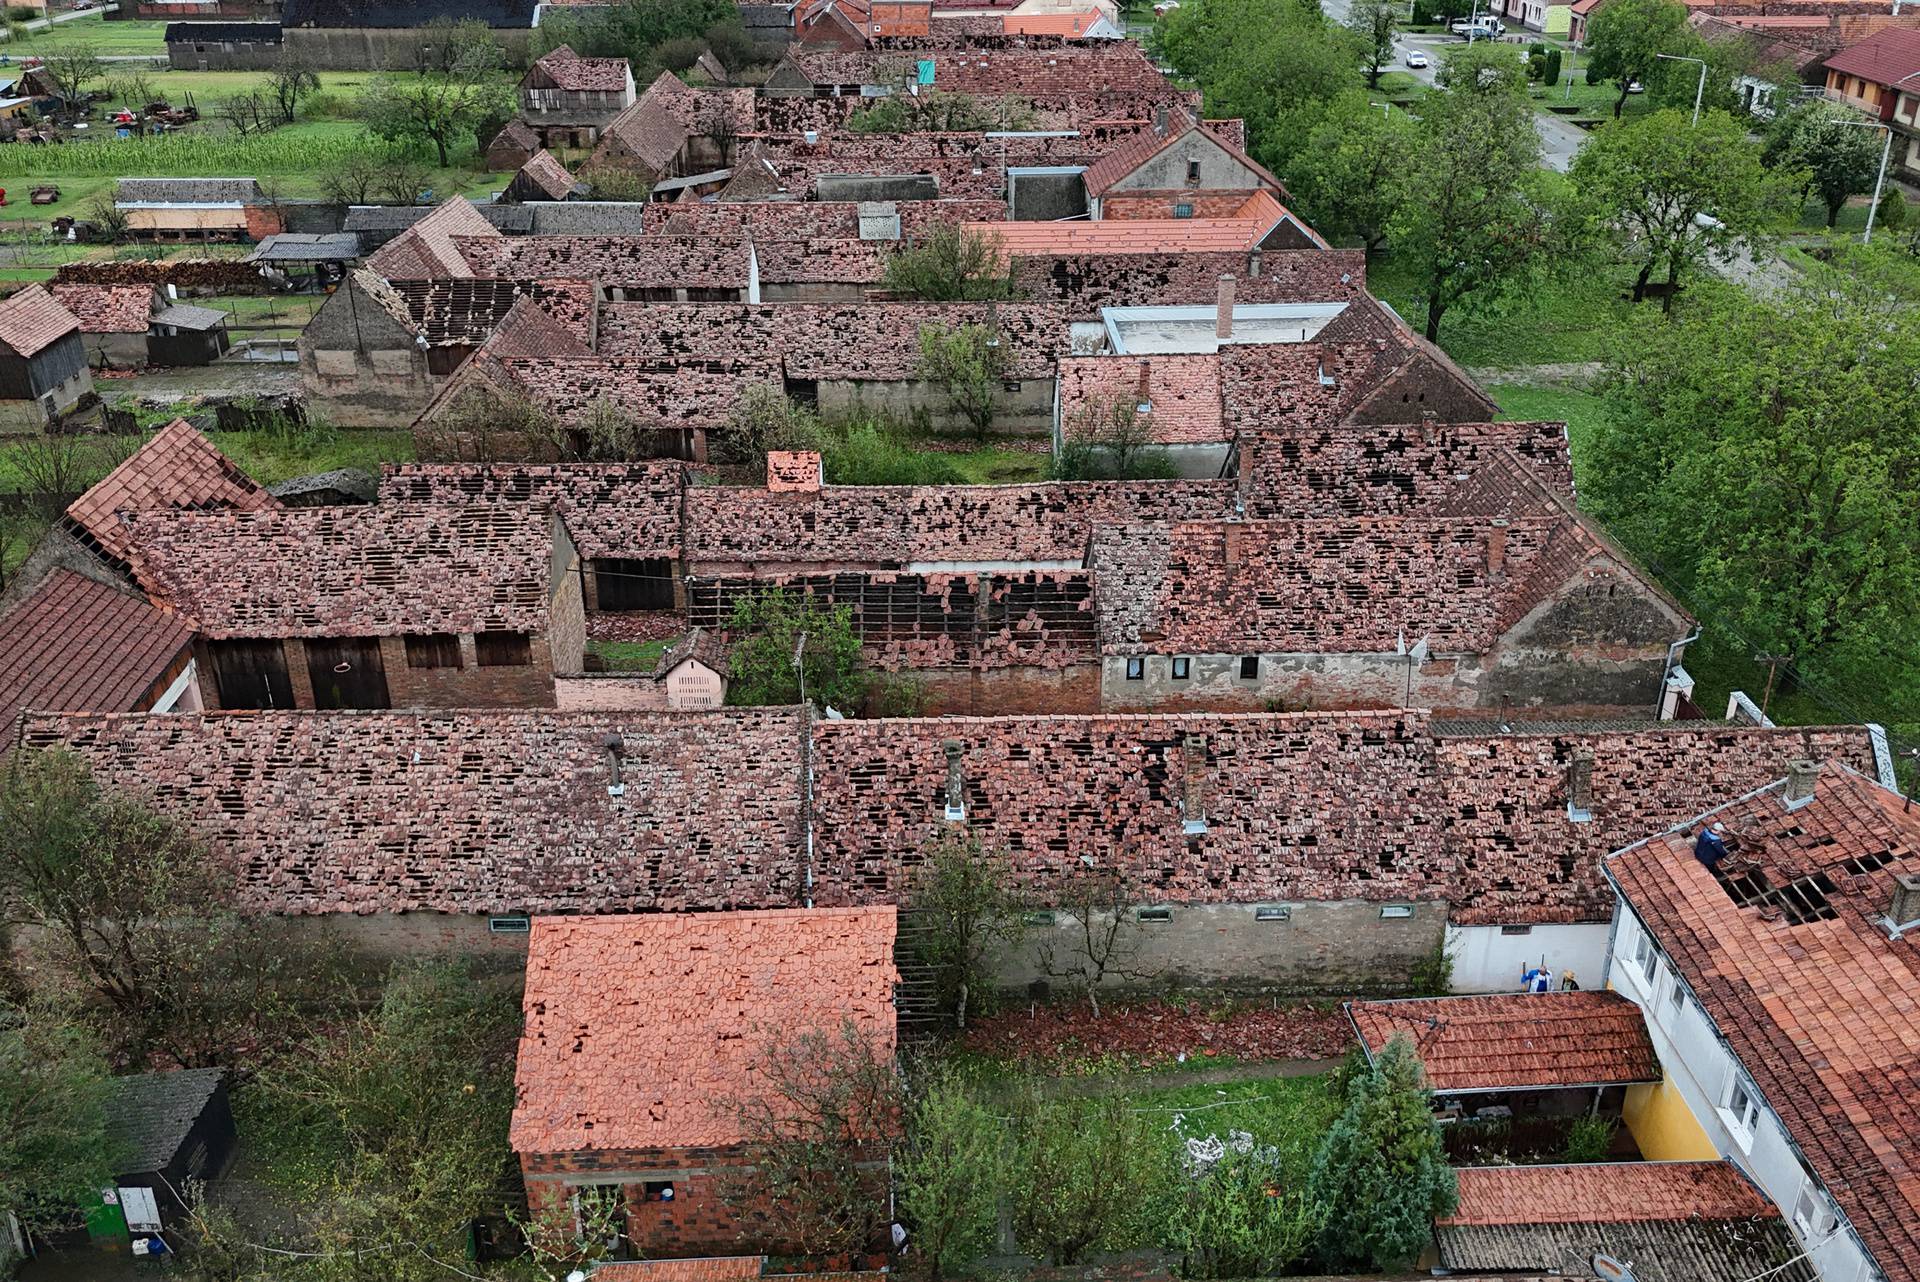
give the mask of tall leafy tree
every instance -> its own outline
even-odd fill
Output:
[[[1000,300],[1014,297],[1016,293],[1009,270],[1009,259],[999,238],[989,233],[969,231],[953,223],[940,223],[917,243],[893,251],[885,262],[885,287],[906,297],[935,302]]]
[[[1526,93],[1526,71],[1518,50],[1489,42],[1479,42],[1456,50],[1440,68],[1440,89],[1424,100],[1417,144],[1407,175],[1407,190],[1418,198],[1407,200],[1393,217],[1389,232],[1396,254],[1415,265],[1425,300],[1425,335],[1436,341],[1443,315],[1461,303],[1485,301],[1526,285],[1552,257],[1556,201],[1550,178],[1539,170],[1541,148]]]
[[[1826,207],[1827,226],[1832,227],[1850,197],[1871,192],[1877,178],[1884,140],[1878,132],[1860,127],[1864,123],[1858,114],[1836,103],[1815,99],[1779,112],[1769,128],[1763,155],[1770,165],[1800,173],[1801,193],[1816,192]]]
[[[431,52],[411,74],[386,74],[375,77],[367,87],[360,109],[372,133],[389,141],[430,143],[434,148],[441,168],[449,166],[455,140],[474,136],[483,120],[510,118],[515,112],[514,91],[499,74],[504,65],[504,51],[486,24],[477,19],[449,20],[441,17],[429,24]]]
[[[1759,299],[1730,287],[1700,287],[1667,325],[1640,332],[1611,360],[1605,380],[1606,413],[1582,487],[1598,515],[1692,601],[1704,624],[1746,644],[1796,656],[1796,671],[1847,689],[1875,691],[1894,708],[1920,694],[1920,521],[1920,441],[1908,427],[1920,419],[1920,307],[1920,274],[1902,254],[1858,249],[1787,295]]]
[[[1353,0],[1346,25],[1359,37],[1363,65],[1367,71],[1369,87],[1377,88],[1382,71],[1392,60],[1395,36],[1399,28],[1401,12],[1398,0]]]
[[[845,710],[858,707],[865,691],[859,638],[855,632],[850,607],[827,604],[808,593],[774,589],[745,596],[736,601],[728,626],[736,638],[729,657],[728,703],[737,706],[787,705],[801,702],[803,673],[806,700]],[[797,649],[800,653],[799,667],[794,666]]]
[[[1695,56],[1699,41],[1688,24],[1686,7],[1677,0],[1610,0],[1595,10],[1589,22],[1588,82],[1611,81],[1619,88],[1612,114],[1620,117],[1632,83],[1651,81],[1659,64],[1659,53]]]
[[[1582,195],[1594,201],[1622,256],[1637,267],[1633,298],[1642,301],[1653,273],[1664,266],[1667,275],[1664,308],[1669,310],[1679,277],[1708,261],[1729,259],[1739,247],[1754,247],[1787,197],[1790,174],[1763,167],[1758,144],[1749,140],[1745,126],[1724,112],[1709,112],[1692,128],[1686,112],[1670,108],[1633,121],[1618,121],[1600,130],[1576,158],[1570,176]]]
[[[1431,1221],[1452,1211],[1457,1204],[1457,1186],[1431,1109],[1430,1092],[1412,1040],[1402,1032],[1388,1043],[1369,1070],[1356,1074],[1349,1086],[1346,1107],[1324,1138],[1310,1177],[1311,1195],[1327,1214],[1320,1241],[1323,1262],[1330,1268],[1360,1267],[1387,1270],[1409,1266],[1429,1240]]]
[[[1356,237],[1371,254],[1386,240],[1390,224],[1407,199],[1406,170],[1419,145],[1420,133],[1415,117],[1401,110],[1376,108],[1362,91],[1350,90],[1330,103],[1321,122],[1314,128],[1289,174],[1289,189],[1324,235]]]
[[[108,1068],[103,1055],[84,1025],[63,1011],[35,1004],[0,1006],[0,1201],[30,1232],[54,1231],[75,1225],[83,1206],[97,1201],[97,1190],[112,1183],[121,1155],[107,1129],[103,1108],[108,1085]]]

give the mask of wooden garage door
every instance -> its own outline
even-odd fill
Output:
[[[307,640],[306,645],[309,672],[316,707],[322,709],[357,708],[361,709],[388,708],[391,704],[379,642],[372,638],[327,638]]]

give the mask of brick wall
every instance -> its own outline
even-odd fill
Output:
[[[990,669],[917,671],[914,675],[924,682],[929,698],[926,716],[993,716],[1009,714],[1089,714],[1100,710],[1100,668],[1096,663],[1088,662],[1053,668],[1007,667]]]
[[[396,707],[462,708],[467,707],[553,707],[555,703],[552,657],[548,638],[537,635],[530,640],[530,663],[524,665],[480,666],[472,634],[460,635],[461,668],[412,668],[407,665],[404,637],[382,637],[382,652],[392,704]],[[310,690],[298,707],[312,707]],[[301,693],[296,683],[296,698]]]
[[[553,539],[551,559],[547,643],[548,657],[547,672],[576,672],[583,668],[586,636],[584,567],[565,522],[556,515],[550,517]]]
[[[272,207],[248,205],[243,210],[248,238],[259,241],[285,230],[285,222],[281,211]]]
[[[1100,199],[1100,217],[1104,220],[1168,219],[1182,216],[1198,218],[1219,219],[1236,217],[1248,202],[1249,190],[1196,190],[1170,186],[1163,190],[1113,191]],[[1192,212],[1184,216],[1177,213],[1177,206],[1188,206]]]
[[[636,711],[658,711],[667,708],[665,686],[651,676],[638,676],[620,673],[591,673],[556,676],[554,684],[556,706],[561,710]]]

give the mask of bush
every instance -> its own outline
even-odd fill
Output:
[[[802,632],[806,637],[803,664],[806,696],[813,702],[846,709],[856,708],[865,691],[860,646],[847,605],[832,606],[808,594],[775,589],[741,597],[735,603],[727,625],[737,639],[728,658],[732,676],[726,696],[730,706],[778,706],[799,703],[801,690],[793,659]]]
[[[1171,1172],[1158,1124],[1137,1113],[1123,1093],[1042,1098],[1029,1087],[1019,1109],[1019,1142],[1010,1184],[1013,1229],[1021,1250],[1054,1265],[1079,1264],[1089,1251],[1122,1251],[1149,1244],[1163,1223],[1164,1192]]]
[[[1876,227],[1891,234],[1902,229],[1908,221],[1908,209],[1904,198],[1897,187],[1889,187],[1883,196],[1877,209],[1875,219]]]
[[[965,231],[953,224],[941,224],[933,228],[919,244],[892,252],[885,263],[885,285],[889,290],[908,297],[930,302],[985,301],[1014,298],[1016,292],[997,236]]]
[[[931,1073],[907,1108],[907,1136],[899,1161],[901,1206],[912,1229],[914,1245],[933,1279],[940,1279],[951,1266],[968,1266],[993,1247],[997,1233],[998,1195],[1005,1181],[1006,1160],[1002,1124],[953,1073],[937,1071]]]
[[[1188,1142],[1184,1162],[1186,1183],[1173,1215],[1174,1244],[1185,1253],[1180,1273],[1190,1279],[1274,1277],[1300,1258],[1317,1234],[1322,1213],[1300,1190],[1285,1190],[1284,1162],[1278,1150],[1243,1131]]]
[[[1565,1157],[1569,1163],[1594,1163],[1607,1161],[1619,1123],[1617,1119],[1607,1116],[1594,1115],[1579,1117],[1572,1122],[1566,1144]]]
[[[917,452],[892,433],[868,422],[846,426],[836,439],[830,437],[824,448],[825,477],[830,484],[891,486],[956,484],[964,479],[952,464],[939,455]]]
[[[1557,85],[1562,71],[1562,52],[1559,48],[1555,47],[1549,49],[1546,54],[1544,68],[1541,78],[1542,83],[1549,88]]]
[[[681,37],[664,42],[654,52],[655,59],[666,69],[677,73],[690,69],[707,49],[707,43],[699,38]]]
[[[870,684],[868,693],[869,703],[875,715],[882,718],[923,717],[931,701],[931,697],[926,680],[911,673],[876,673]]]
[[[42,11],[27,5],[11,5],[6,8],[5,12],[8,19],[12,21],[21,22],[31,21],[46,16]]]

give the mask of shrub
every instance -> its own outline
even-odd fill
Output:
[[[1557,86],[1562,70],[1562,51],[1557,47],[1547,50],[1541,81],[1547,87]]]
[[[1179,475],[1167,450],[1153,442],[1149,425],[1141,419],[1133,401],[1123,399],[1106,406],[1090,404],[1082,408],[1065,428],[1063,441],[1054,458],[1051,471],[1055,480],[1140,479],[1170,479]]]
[[[885,285],[889,290],[916,299],[933,302],[984,301],[1014,298],[1015,292],[997,236],[965,231],[954,224],[939,224],[917,245],[897,250],[888,257],[885,267]]]
[[[968,1008],[990,989],[992,977],[986,954],[993,945],[1014,941],[1021,932],[1021,909],[1011,889],[1011,864],[1004,854],[985,851],[977,840],[950,835],[935,843],[914,876],[908,905],[920,926],[914,956],[931,971],[935,998],[940,1010],[953,1016],[958,1027],[965,1027]]]
[[[1184,1254],[1181,1275],[1194,1279],[1274,1277],[1300,1258],[1316,1236],[1323,1215],[1301,1190],[1285,1188],[1284,1161],[1275,1147],[1258,1143],[1251,1134],[1241,1131],[1187,1142],[1182,1165],[1185,1181],[1172,1218],[1173,1242]]]
[[[907,1108],[906,1140],[899,1161],[901,1206],[913,1230],[916,1250],[935,1282],[953,1266],[964,1268],[992,1248],[997,1232],[998,1197],[1005,1180],[1007,1162],[1001,1122],[966,1087],[955,1073],[933,1070]]]
[[[1607,1160],[1619,1124],[1616,1118],[1599,1115],[1577,1117],[1570,1127],[1565,1150],[1566,1161],[1573,1163],[1595,1163]]]
[[[701,38],[681,37],[663,42],[654,52],[654,57],[663,68],[678,73],[692,67],[707,49],[706,43]]]
[[[1890,186],[1882,197],[1876,212],[1875,220],[1876,226],[1890,234],[1901,230],[1908,221],[1908,210],[1905,200],[1898,188]]]
[[[925,715],[931,699],[926,679],[910,673],[875,673],[869,688],[869,703],[877,716],[884,718],[919,717]]]
[[[1080,1264],[1089,1251],[1123,1251],[1148,1244],[1161,1226],[1170,1167],[1157,1124],[1134,1112],[1130,1100],[1118,1093],[1042,1098],[1029,1087],[1019,1107],[1019,1140],[1010,1183],[1013,1230],[1021,1249],[1054,1265]]]
[[[940,455],[914,451],[896,435],[872,423],[857,423],[844,428],[838,438],[829,438],[824,449],[825,478],[832,484],[897,486],[958,484],[963,478],[956,468]]]

